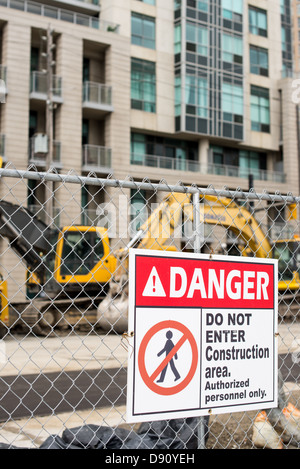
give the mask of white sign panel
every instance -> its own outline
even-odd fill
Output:
[[[128,361],[127,422],[134,422],[200,416],[209,414],[272,408],[277,406],[277,312],[278,298],[277,281],[278,273],[276,260],[223,256],[169,252],[132,249],[130,253],[129,316],[128,330],[132,338]]]

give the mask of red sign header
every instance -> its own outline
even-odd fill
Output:
[[[162,256],[140,255],[136,254],[136,306],[214,307],[239,308],[265,309],[274,308],[274,265],[261,261],[257,262],[212,260]]]

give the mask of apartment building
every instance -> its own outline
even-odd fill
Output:
[[[289,0],[100,0],[0,0],[0,71],[6,87],[5,103],[0,104],[0,143],[4,160],[23,170],[33,164],[40,172],[52,167],[61,173],[72,171],[80,175],[94,174],[101,177],[125,178],[129,175],[141,181],[145,176],[155,183],[165,178],[172,185],[181,180],[184,184],[249,189],[249,175],[253,175],[256,192],[299,193],[299,173],[296,105],[292,98],[293,90],[291,72],[293,68],[291,34],[291,12]],[[70,189],[56,191],[52,202],[53,218],[61,224],[67,223],[69,217],[80,223],[91,223],[95,218],[97,205],[114,198],[113,190],[99,191],[92,187],[77,191],[61,212],[60,208],[69,200]],[[41,185],[30,181],[26,190],[20,186],[18,198],[35,210],[40,209],[51,194]],[[144,194],[127,192],[134,202],[142,199]],[[0,184],[1,197],[7,192],[7,187]]]
[[[294,67],[294,71],[297,75],[298,79],[299,78],[300,66],[300,4],[299,0],[292,0],[291,2],[292,26],[292,39],[293,47]]]

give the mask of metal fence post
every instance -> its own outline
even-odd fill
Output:
[[[193,202],[194,224],[194,253],[200,253],[201,245],[201,241],[200,218],[200,199],[199,192],[193,194]],[[197,428],[198,440],[198,449],[205,449],[205,425],[204,418],[200,416]]]

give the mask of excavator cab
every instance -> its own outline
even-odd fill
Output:
[[[293,291],[299,289],[300,285],[300,246],[299,241],[295,239],[296,240],[281,240],[276,242],[273,247],[273,258],[278,259],[279,292],[289,291]]]
[[[116,261],[115,257],[110,254],[110,248],[107,230],[101,227],[85,226],[71,226],[64,227],[58,237],[56,249],[54,256],[54,278],[57,284],[64,287],[65,294],[83,292],[84,285],[84,294],[88,294],[99,293],[100,286],[104,287],[109,281],[115,269]],[[47,262],[53,265],[53,256],[51,253]]]

